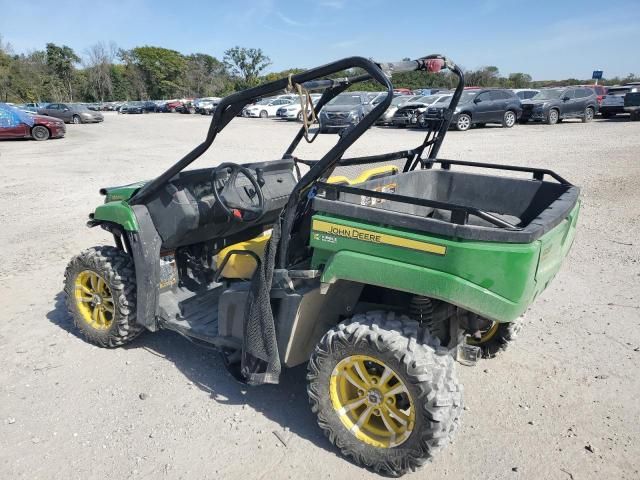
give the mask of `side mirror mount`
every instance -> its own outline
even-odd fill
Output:
[[[63,111],[65,112],[69,111],[69,108],[64,108]]]
[[[476,98],[475,100],[474,98],[474,103],[476,103],[477,104],[482,102],[483,100],[480,98]]]
[[[569,98],[571,97],[565,96],[561,99],[565,102],[567,101],[571,99]]]

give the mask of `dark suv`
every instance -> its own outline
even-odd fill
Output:
[[[596,93],[592,88],[586,87],[574,87],[569,87],[549,88],[541,90],[536,96],[529,100],[522,102],[523,112],[521,122],[525,123],[530,120],[537,121],[542,121],[550,125],[555,124],[564,119],[571,118],[579,118],[584,122],[590,122],[598,111],[598,102]]]
[[[513,127],[521,115],[522,111],[520,100],[513,91],[506,89],[480,89],[465,90],[460,99],[451,121],[451,126],[460,131],[466,131],[473,125],[483,126],[488,123],[497,123],[507,128]],[[431,119],[441,118],[445,107],[429,107],[423,115],[424,121],[427,122]]]

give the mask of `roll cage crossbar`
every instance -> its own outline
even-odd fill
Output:
[[[319,161],[308,161],[297,158],[292,155],[306,133],[303,125],[298,132],[284,154],[283,159],[292,158],[296,164],[301,163],[310,167],[309,171],[300,178],[281,214],[282,234],[277,257],[278,268],[285,268],[287,263],[289,239],[301,200],[310,193],[311,188],[317,181],[327,179],[337,165],[353,165],[401,159],[406,159],[404,171],[414,170],[419,164],[423,168],[429,168],[429,160],[435,160],[464,87],[464,75],[459,67],[442,55],[430,55],[416,60],[385,63],[378,63],[362,57],[350,57],[230,95],[222,99],[216,108],[205,140],[158,177],[144,185],[130,200],[130,205],[143,204],[176,175],[205,153],[214,141],[218,133],[252,101],[261,97],[282,93],[291,85],[299,84],[306,90],[325,90],[315,107],[317,113],[331,100],[351,86],[372,79],[385,88],[388,95],[355,125],[348,127],[338,141]],[[361,157],[342,160],[342,155],[389,107],[393,98],[393,86],[390,79],[392,73],[416,71],[438,71],[442,68],[447,68],[457,75],[459,81],[448,107],[444,109],[442,118],[436,122],[431,122],[423,143],[414,149],[373,156]],[[353,68],[361,68],[365,73],[350,78],[322,78]],[[428,152],[427,159],[422,156],[427,148]]]

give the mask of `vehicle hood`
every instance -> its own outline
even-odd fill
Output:
[[[538,100],[528,99],[530,100],[525,100],[521,101],[522,106],[527,105],[542,105],[546,103],[553,103],[557,101],[557,100],[552,99],[546,100]]]
[[[346,113],[354,111],[361,109],[361,105],[327,105],[323,107],[322,111],[325,112],[341,112]]]
[[[132,197],[134,193],[147,183],[147,181],[142,181],[131,184],[120,186],[100,188],[100,193],[105,196],[105,203],[113,201],[127,201]]]

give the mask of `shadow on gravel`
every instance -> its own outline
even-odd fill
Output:
[[[177,334],[169,331],[162,331],[154,333],[145,332],[131,343],[121,348],[132,349],[142,348],[173,363],[193,384],[210,395],[213,400],[221,404],[230,405],[247,405],[296,435],[307,440],[320,447],[337,455],[337,451],[333,449],[322,433],[310,408],[306,391],[306,365],[283,370],[279,385],[270,385],[251,387],[239,383],[226,371],[221,358],[217,353],[196,345]],[[46,316],[53,324],[81,339],[66,308],[63,292],[59,292],[55,297],[54,307]],[[288,441],[287,435],[279,432],[285,441]],[[278,441],[274,435],[274,441]]]

